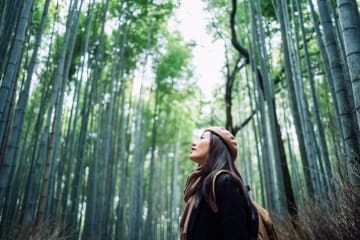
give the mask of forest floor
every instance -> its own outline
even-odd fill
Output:
[[[274,224],[280,240],[297,240],[310,239],[333,240],[339,239],[354,240],[360,239],[360,186],[344,182],[337,181],[333,184],[336,184],[338,191],[336,196],[329,196],[329,199],[318,199],[311,201],[306,200],[303,207],[299,209],[297,221],[296,219],[293,225],[290,217],[286,218],[280,218],[274,217]]]

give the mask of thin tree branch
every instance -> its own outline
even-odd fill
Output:
[[[257,113],[257,109],[255,109],[251,112],[250,116],[247,117],[240,125],[233,128],[233,130],[235,134],[241,129],[247,125],[252,119],[255,114]]]
[[[241,55],[245,57],[247,65],[248,64],[250,63],[250,58],[248,50],[241,46],[237,39],[235,28],[235,24],[236,6],[236,0],[232,0],[232,8],[230,17],[231,35],[231,41],[233,45],[238,51]]]

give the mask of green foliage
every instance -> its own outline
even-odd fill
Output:
[[[42,15],[44,9],[45,1],[47,0],[40,0],[38,1],[34,1],[34,4],[33,9],[34,9],[32,17],[32,28],[31,32],[35,35],[37,31],[41,21]],[[51,22],[53,19],[55,14],[56,15],[58,16],[58,12],[56,8],[52,2],[50,2],[49,11],[47,15],[47,17],[44,28],[44,32],[46,32],[49,30]],[[59,20],[59,18],[55,19],[58,20]]]
[[[166,50],[165,54],[161,55],[160,59],[157,60],[155,72],[156,74],[156,81],[160,88],[163,83],[166,83],[167,79],[187,78],[191,77],[191,73],[189,67],[189,61],[191,56],[190,53],[190,48],[183,43],[180,34],[175,34],[167,38]]]
[[[267,18],[275,20],[276,18],[276,16],[274,8],[272,3],[275,1],[261,0],[261,4],[262,14],[265,18]]]

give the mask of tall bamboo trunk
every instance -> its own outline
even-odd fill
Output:
[[[119,125],[120,129],[120,133],[118,137],[120,144],[120,156],[119,154],[120,167],[119,171],[120,173],[119,196],[119,201],[116,213],[117,217],[115,233],[115,237],[118,239],[126,239],[125,220],[125,214],[126,190],[127,175],[126,168],[126,152],[128,152],[126,147],[127,145],[126,131],[127,127],[126,121],[125,108],[126,103],[125,100],[125,92],[126,86],[124,76],[124,69],[125,61],[124,57],[125,51],[125,46],[127,42],[128,25],[129,24],[125,23],[122,40],[120,47],[120,60],[119,79],[121,83],[118,91],[120,95],[120,121]]]
[[[306,185],[306,189],[308,194],[310,198],[314,197],[314,184],[311,178],[310,167],[309,160],[307,156],[303,133],[303,128],[300,119],[298,106],[299,106],[296,95],[293,78],[293,71],[290,65],[291,60],[288,41],[286,34],[287,34],[287,30],[285,25],[285,21],[283,8],[284,4],[282,0],[280,0],[275,7],[277,16],[280,23],[281,35],[283,45],[283,49],[286,78],[288,84],[291,110],[295,125],[295,129],[296,131],[299,144],[300,153],[302,162]]]
[[[127,164],[127,158],[126,153],[128,152],[126,147],[127,145],[126,129],[127,129],[125,110],[125,86],[123,86],[120,91],[121,97],[120,104],[121,108],[120,119],[120,132],[119,136],[120,140],[120,155],[119,159],[120,163],[120,170],[119,168],[120,173],[119,196],[119,202],[117,208],[117,217],[115,237],[118,239],[125,239],[127,235],[125,225],[125,210],[127,191],[126,192],[127,180],[127,170],[126,172]]]
[[[337,43],[332,24],[332,21],[330,17],[329,10],[326,1],[322,0],[318,0],[318,6],[320,14],[320,19],[323,26],[324,37],[326,44],[326,49],[331,68],[332,78],[333,76],[335,90],[336,94],[336,102],[338,102],[340,121],[345,144],[345,157],[347,160],[345,164],[342,164],[343,172],[345,173],[349,172],[350,179],[354,180],[354,176],[352,170],[352,162],[355,161],[355,157],[359,155],[359,151],[358,138],[356,135],[356,131],[354,131],[357,127],[353,117],[354,117],[350,107],[346,86],[343,80],[344,76],[343,69],[341,65],[338,45]]]
[[[155,198],[154,191],[155,185],[154,187],[155,182],[154,177],[155,179],[155,157],[156,141],[157,141],[156,137],[157,131],[158,117],[161,113],[158,113],[159,105],[158,100],[159,102],[159,90],[160,89],[156,88],[155,93],[154,114],[153,118],[152,131],[151,148],[150,167],[148,194],[147,192],[148,201],[147,199],[148,204],[147,206],[148,212],[145,224],[144,237],[144,239],[149,240],[155,239],[154,233],[155,235],[156,226],[154,225],[155,219],[154,221],[155,216],[154,209],[155,211],[154,202]]]
[[[61,64],[57,65],[60,67],[57,70],[55,77],[55,81],[60,81],[60,85],[54,108],[54,115],[52,129],[49,139],[47,149],[47,157],[40,198],[38,205],[38,212],[36,218],[36,226],[42,226],[45,219],[46,212],[46,206],[49,201],[49,191],[51,179],[54,175],[53,167],[56,161],[59,138],[60,138],[61,120],[66,83],[71,62],[70,60],[72,57],[76,36],[75,34],[70,35],[65,34],[65,38],[63,47],[63,51],[64,51],[60,57]],[[73,8],[70,15],[68,20],[69,22],[67,32],[76,33],[79,21],[80,10],[82,5],[83,1],[80,2],[79,10],[76,10],[77,6],[77,0],[75,0],[73,4]],[[69,49],[66,64],[65,63],[65,56],[69,44]]]
[[[354,100],[355,107],[355,111],[357,116],[357,123],[360,130],[360,41],[359,43],[360,35],[360,23],[359,10],[357,4],[355,0],[337,0],[337,6],[339,10],[339,16],[342,29],[342,34],[344,41],[347,62],[351,80]],[[360,162],[360,158],[358,155],[357,160],[358,165]]]
[[[27,213],[28,205],[34,194],[34,188],[36,176],[38,172],[38,154],[39,142],[41,142],[41,129],[43,124],[44,116],[47,107],[46,100],[49,94],[51,82],[49,80],[49,76],[51,61],[51,54],[53,50],[53,42],[55,30],[55,24],[53,24],[50,39],[50,44],[47,56],[45,72],[43,78],[43,84],[41,90],[42,93],[40,102],[40,106],[34,126],[32,132],[31,141],[33,146],[29,150],[28,159],[30,163],[26,171],[26,182],[24,190],[24,195],[22,200],[21,209],[22,209],[19,215],[19,223],[22,224]],[[55,13],[54,17],[55,19],[56,15]],[[25,161],[27,158],[23,158]]]
[[[89,117],[93,107],[93,103],[97,94],[101,94],[103,90],[97,89],[96,85],[97,81],[101,78],[103,70],[104,48],[104,27],[105,21],[104,21],[107,10],[107,6],[105,5],[102,13],[103,19],[101,23],[101,30],[99,38],[99,43],[96,50],[96,57],[90,61],[94,69],[88,81],[91,81],[91,87],[89,95],[84,94],[84,103],[82,111],[82,118],[78,149],[76,158],[75,175],[73,179],[72,186],[71,199],[75,199],[71,207],[71,211],[70,220],[71,218],[70,230],[73,234],[73,238],[78,238],[79,234],[78,218],[79,206],[81,194],[80,190],[83,183],[83,174],[85,162],[85,155],[84,147],[86,143]],[[95,157],[91,159],[95,162],[90,167],[89,171],[95,171],[88,177],[95,178],[93,179],[89,179],[88,185],[94,180],[94,184],[88,188],[90,191],[89,196],[96,194],[98,186],[97,177],[98,172],[96,170],[100,161],[101,160]],[[102,234],[97,230],[100,230],[100,226],[98,225],[92,227],[94,231],[95,236]],[[88,226],[88,220],[91,219],[92,214],[86,214],[85,222],[87,223],[86,226]],[[92,206],[86,206],[95,209],[95,204],[88,203]],[[95,144],[95,156],[99,146]],[[90,15],[87,24],[91,24],[91,18]],[[100,136],[97,135],[96,141],[100,140]],[[85,235],[89,234],[88,230],[86,230]],[[97,124],[102,124],[99,120]],[[97,128],[95,129],[99,130],[101,129]]]
[[[171,185],[171,190],[170,211],[170,215],[169,234],[168,239],[170,240],[174,240],[178,239],[177,236],[179,231],[178,230],[178,220],[179,218],[177,210],[176,212],[178,200],[177,191],[177,182],[176,180],[178,176],[178,167],[180,151],[181,131],[181,127],[180,127],[176,135],[177,135],[176,139],[177,139],[175,146],[174,157],[172,161]],[[181,118],[180,116],[180,121],[178,122],[181,122]]]
[[[15,26],[21,12],[21,5],[20,0],[5,0],[1,2],[2,8],[0,16],[1,20],[0,29],[0,56],[5,56],[0,59],[0,76],[3,76],[4,72],[6,69],[6,64],[9,59],[8,52],[11,51],[11,44],[14,40],[14,34],[13,34],[16,30]]]
[[[319,27],[319,23],[318,17],[315,12],[313,4],[311,0],[307,0],[310,7],[311,15],[314,28],[316,33],[316,37],[320,52],[323,62],[323,67],[325,71],[325,75],[327,80],[329,84],[330,92],[332,97],[333,103],[334,112],[335,116],[335,120],[337,132],[340,137],[341,144],[340,145],[344,146],[344,139],[341,127],[339,112],[338,101],[337,103],[336,95],[333,78],[331,73],[329,60],[326,51],[322,37],[322,34]],[[337,164],[339,167],[339,159],[338,157],[336,158],[337,162],[336,166]],[[331,173],[331,169],[328,169],[328,173],[330,171]],[[325,168],[328,168],[327,164]]]
[[[12,90],[15,86],[17,71],[21,62],[23,51],[25,44],[25,35],[31,13],[32,12],[33,0],[26,0],[23,2],[23,6],[18,23],[14,42],[11,49],[10,56],[2,82],[0,89],[0,113],[1,119],[5,114],[9,114],[5,111],[10,104],[10,101],[7,101],[7,99],[11,99]],[[1,123],[0,128],[0,141],[3,135],[4,129],[3,123]],[[4,179],[5,180],[0,182],[9,181]],[[3,175],[1,172],[0,176]]]
[[[272,211],[276,211],[275,200],[273,193],[275,193],[275,188],[274,190],[275,185],[274,178],[270,177],[271,169],[271,158],[272,156],[268,140],[269,139],[268,134],[266,120],[264,98],[263,93],[260,87],[259,82],[258,75],[255,74],[253,70],[253,74],[255,81],[255,93],[256,91],[259,97],[255,98],[256,106],[260,113],[259,128],[261,147],[261,157],[259,160],[260,170],[263,176],[264,188],[265,195],[263,204]],[[255,29],[255,19],[253,13],[251,18],[252,22],[252,29]],[[256,68],[256,64],[252,57],[250,62],[252,69]],[[254,54],[256,50],[255,44],[252,44],[251,49]],[[253,31],[252,34],[254,42],[256,37]]]
[[[330,164],[328,149],[326,141],[325,134],[323,126],[320,115],[320,109],[317,97],[315,90],[314,78],[313,73],[311,66],[310,57],[308,49],[306,37],[305,33],[304,22],[301,5],[300,1],[296,0],[300,21],[301,33],[303,44],[304,53],[305,55],[306,67],[308,75],[311,92],[312,101],[314,107],[315,119],[318,129],[319,141],[318,139],[321,156],[321,162],[319,162],[320,166],[325,165],[326,173],[322,174],[323,181],[325,181],[325,194],[326,196],[330,187],[328,179],[332,179],[332,172]]]
[[[135,127],[135,145],[137,148],[134,153],[131,169],[130,204],[130,208],[131,210],[129,218],[129,239],[139,240],[141,235],[141,226],[139,225],[140,221],[140,197],[142,189],[141,182],[142,184],[141,178],[142,178],[140,170],[141,166],[143,163],[142,155],[142,151],[144,151],[144,146],[141,145],[142,140],[142,136],[141,132],[144,131],[142,122],[143,101],[141,97],[143,89],[142,81],[141,79],[140,91],[138,99],[137,111]],[[146,66],[146,64],[143,65]]]
[[[260,178],[261,199],[261,201],[265,206],[265,190],[264,185],[265,187],[264,175],[264,171],[263,164],[260,163],[261,157],[261,146],[262,144],[259,139],[259,132],[257,127],[256,124],[259,123],[258,116],[258,114],[256,114],[253,121],[252,122],[252,129],[254,133],[256,151],[257,163],[259,167],[258,166],[258,171]],[[248,72],[249,71],[246,71],[247,75],[246,80],[246,84],[248,91],[247,90],[248,97],[250,101],[250,109],[254,109],[254,105],[256,105],[256,103],[254,103],[255,96],[252,96],[255,94],[251,94],[251,89],[249,81]]]
[[[54,166],[56,159],[58,142],[60,137],[61,119],[67,77],[69,69],[69,65],[71,61],[69,61],[72,57],[73,48],[75,40],[74,33],[70,36],[69,32],[76,32],[77,18],[75,13],[77,6],[77,1],[75,0],[70,10],[70,14],[68,17],[67,27],[61,53],[58,64],[58,67],[55,74],[55,82],[59,84],[59,87],[56,94],[57,94],[56,99],[54,105],[54,115],[52,125],[52,129],[48,140],[47,149],[47,154],[46,163],[41,191],[41,196],[38,205],[38,210],[36,218],[36,225],[38,226],[43,225],[46,213],[46,209],[47,203],[51,203],[49,196],[49,189],[52,189],[50,182],[54,175]],[[66,58],[65,60],[66,53],[68,49],[69,44],[68,60],[65,64]]]
[[[27,106],[31,81],[32,76],[35,68],[37,53],[40,46],[42,34],[47,16],[49,5],[50,0],[47,0],[45,4],[40,25],[35,38],[35,44],[29,65],[23,89],[19,97],[17,107],[13,121],[13,127],[10,138],[9,143],[7,146],[5,158],[5,162],[9,163],[11,161],[15,161],[19,147],[22,131],[24,124],[25,113]]]
[[[71,174],[73,171],[73,167],[75,155],[75,145],[76,145],[75,141],[77,135],[75,133],[80,111],[80,105],[81,87],[82,83],[85,73],[88,69],[84,67],[88,61],[89,63],[89,57],[85,57],[88,52],[89,47],[90,29],[92,25],[93,15],[93,11],[94,2],[92,2],[88,9],[88,13],[87,17],[85,38],[84,47],[82,50],[82,56],[84,56],[80,70],[80,80],[79,85],[77,89],[76,100],[76,107],[74,119],[70,136],[69,143],[70,148],[68,153],[68,157],[69,161],[67,165],[67,170],[65,176],[65,180],[61,198],[60,203],[59,211],[61,215],[60,219],[65,220],[65,218],[67,211],[68,204],[67,203],[70,190],[70,186]],[[91,82],[91,75],[88,80],[85,84],[84,93],[84,106],[86,107],[87,94],[90,92],[89,90]]]
[[[142,216],[140,215],[141,211],[139,204],[140,198],[142,194],[142,179],[141,171],[143,163],[142,160],[143,150],[144,152],[143,145],[141,148],[141,137],[142,126],[142,120],[143,102],[142,98],[143,90],[143,81],[145,77],[147,63],[148,61],[150,42],[152,37],[153,25],[153,20],[151,20],[150,25],[148,30],[147,43],[145,50],[144,57],[143,66],[141,76],[140,88],[138,100],[137,113],[135,127],[135,146],[139,146],[137,147],[140,148],[135,151],[134,156],[132,167],[130,194],[130,207],[133,211],[129,218],[129,239],[139,240],[143,233],[141,230],[142,226],[141,221]]]
[[[269,117],[272,128],[273,138],[276,139],[275,143],[275,147],[278,152],[278,161],[276,162],[277,170],[279,173],[279,184],[281,184],[280,189],[280,197],[282,199],[284,205],[286,200],[286,203],[288,212],[292,217],[296,218],[297,212],[297,207],[295,202],[293,190],[292,188],[290,175],[287,164],[285,152],[283,139],[282,139],[280,127],[276,111],[276,108],[274,92],[272,84],[270,80],[270,75],[267,69],[267,62],[269,62],[267,58],[268,54],[266,48],[264,40],[265,40],[265,36],[261,10],[260,3],[259,1],[256,1],[256,7],[258,14],[259,23],[260,31],[260,45],[263,58],[260,58],[260,62],[265,84],[265,91],[267,96],[267,101],[269,112]]]

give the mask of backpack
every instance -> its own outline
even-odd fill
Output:
[[[259,220],[258,225],[259,227],[257,239],[260,240],[277,240],[278,238],[277,236],[272,222],[268,211],[256,202],[252,201],[253,206],[255,207],[258,213],[258,218]]]
[[[268,211],[259,204],[252,200],[252,204],[255,210],[257,211],[258,215],[258,227],[257,240],[278,240],[275,230]],[[224,172],[230,172],[226,170],[219,170],[214,176],[212,182],[212,194],[216,202],[215,189],[215,183],[217,176]]]

